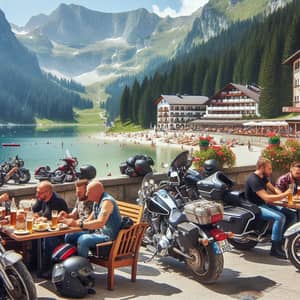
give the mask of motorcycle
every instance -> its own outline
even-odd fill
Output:
[[[0,186],[1,186],[5,183],[6,183],[10,180],[14,180],[15,183],[20,184],[28,183],[31,177],[30,172],[28,169],[24,168],[24,160],[20,159],[17,155],[14,158],[9,161],[5,162],[0,165]]]
[[[37,295],[36,288],[31,275],[24,264],[22,260],[22,256],[14,251],[9,249],[7,252],[2,244],[2,239],[0,235],[0,299],[23,300],[32,300],[37,299]]]
[[[211,283],[215,282],[223,271],[223,253],[232,249],[227,240],[227,234],[216,227],[216,223],[223,218],[223,209],[221,205],[213,202],[209,202],[204,200],[191,202],[184,205],[179,208],[175,198],[170,195],[167,190],[160,187],[157,185],[151,172],[144,177],[137,202],[144,207],[143,214],[143,220],[149,224],[143,241],[144,245],[156,255],[165,256],[171,256],[177,259],[185,261],[190,269],[198,276],[200,282],[205,283]]]
[[[204,163],[204,172],[201,174],[194,170],[189,169],[192,164],[186,163],[177,165],[172,162],[168,175],[169,181],[174,181],[177,191],[176,195],[180,198],[187,193],[195,198],[200,197],[207,200],[221,202],[224,206],[224,217],[218,224],[219,228],[233,233],[232,237],[228,239],[229,243],[237,249],[242,250],[248,250],[255,247],[258,243],[271,241],[272,221],[267,221],[260,218],[260,211],[258,206],[246,200],[243,192],[239,191],[233,191],[234,182],[223,173],[219,171],[215,161],[209,160]],[[292,263],[298,268],[300,268],[300,256],[299,252],[300,246],[300,222],[289,228],[285,233],[285,250]],[[187,150],[177,156],[183,161],[193,160],[188,158],[189,154]]]
[[[287,229],[284,234],[285,241],[284,248],[287,256],[290,261],[296,268],[300,270],[300,222],[298,222]]]
[[[76,168],[78,164],[78,162],[77,158],[72,156],[68,153],[67,153],[66,157],[62,159],[61,159],[64,163],[57,168],[58,169],[53,170],[48,166],[42,166],[37,168],[34,173],[35,178],[40,181],[47,180],[48,180],[52,183],[57,183],[70,182],[75,181],[78,177],[78,172],[76,172]]]

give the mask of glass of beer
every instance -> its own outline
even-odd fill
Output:
[[[0,219],[3,219],[6,215],[6,208],[2,206],[0,206]]]
[[[33,227],[33,213],[31,212],[27,212],[26,217],[26,227],[29,232],[32,233]]]
[[[56,210],[52,210],[51,214],[52,220],[52,224],[51,228],[55,229],[57,228],[58,218],[58,211]]]
[[[15,209],[11,209],[10,214],[10,222],[11,226],[15,226],[16,224],[16,219],[17,211]]]
[[[300,186],[298,186],[297,189],[297,197],[299,200],[300,196]]]

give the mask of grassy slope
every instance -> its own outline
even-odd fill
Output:
[[[115,121],[114,125],[110,130],[109,128],[109,132],[117,133],[128,132],[133,132],[142,131],[144,130],[141,126],[133,124],[129,122],[125,123],[121,123],[121,122],[122,121],[119,120]]]

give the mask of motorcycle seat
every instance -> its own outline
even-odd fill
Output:
[[[241,207],[246,209],[250,211],[256,215],[260,214],[260,210],[258,206],[255,204],[246,199],[245,200],[245,196],[244,192],[240,191],[231,191],[225,195],[224,201],[227,205],[231,205],[237,207]]]
[[[169,219],[169,224],[172,226],[176,226],[180,223],[188,221],[185,214],[180,210],[178,209],[173,209],[170,214]]]

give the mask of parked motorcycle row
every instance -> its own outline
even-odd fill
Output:
[[[67,153],[66,157],[62,159],[63,163],[53,170],[48,166],[41,166],[37,168],[34,173],[34,178],[40,181],[47,180],[54,184],[57,183],[72,182],[78,179],[85,178],[85,174],[86,168],[92,169],[93,177],[97,176],[96,175],[96,170],[93,166],[89,165],[84,165],[79,168],[79,171],[77,170],[78,162],[77,158]],[[9,160],[10,161],[5,162],[0,165],[0,186],[1,186],[11,180],[17,184],[22,184],[27,183],[31,180],[31,175],[29,169],[24,168],[24,160],[16,156]]]
[[[200,173],[190,168],[192,163],[192,158],[187,150],[178,155],[171,164],[168,174],[168,180],[156,182],[151,172],[144,177],[139,193],[138,203],[144,207],[144,221],[149,224],[143,243],[153,252],[153,255],[170,256],[185,261],[190,269],[199,277],[199,281],[203,283],[211,283],[217,280],[223,269],[223,253],[231,250],[232,246],[240,250],[247,250],[253,248],[259,243],[271,241],[271,222],[260,219],[259,208],[245,199],[243,192],[233,191],[234,183],[222,172],[218,170],[218,166],[214,160],[207,160],[204,165],[204,172]],[[289,260],[296,268],[300,269],[300,221],[287,229],[284,235],[285,239],[285,251]]]

